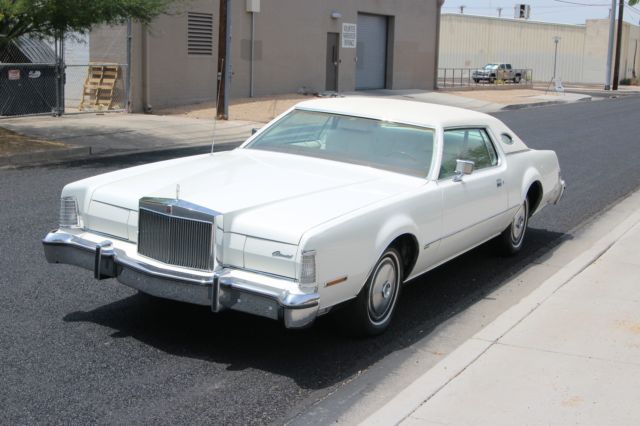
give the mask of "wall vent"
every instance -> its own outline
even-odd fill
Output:
[[[208,13],[188,12],[188,55],[213,55],[213,14]]]

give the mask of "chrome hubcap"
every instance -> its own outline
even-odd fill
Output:
[[[387,282],[383,285],[382,292],[382,297],[386,299],[390,297],[391,293],[392,287],[391,283]]]
[[[512,239],[515,243],[519,242],[524,233],[525,229],[526,215],[527,214],[525,202],[519,209],[514,218],[512,224]]]
[[[369,295],[369,309],[372,320],[377,321],[383,320],[389,313],[393,305],[398,283],[398,278],[396,266],[392,259],[386,257],[378,266],[374,274],[371,285]]]

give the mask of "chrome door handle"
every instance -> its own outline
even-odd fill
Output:
[[[502,187],[504,183],[503,179],[500,179],[500,178],[496,180],[496,184],[498,188]]]

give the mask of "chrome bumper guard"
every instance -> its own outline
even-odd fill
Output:
[[[95,279],[117,278],[121,283],[155,296],[195,304],[211,306],[214,312],[230,309],[278,320],[282,319],[287,328],[301,328],[310,325],[317,317],[319,306],[319,295],[315,293],[308,294],[291,292],[282,288],[295,285],[294,281],[238,269],[224,268],[208,274],[200,274],[163,268],[133,259],[122,250],[114,247],[110,240],[96,243],[62,231],[53,231],[42,240],[47,262],[75,265],[93,271]]]

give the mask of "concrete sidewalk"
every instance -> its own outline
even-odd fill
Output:
[[[590,95],[567,93],[560,94],[538,90],[526,89],[516,89],[458,90],[452,91],[440,90],[436,91],[416,90],[373,90],[345,93],[350,96],[365,96],[386,97],[411,100],[419,102],[431,103],[468,109],[486,113],[492,113],[507,109],[512,109],[553,104],[560,104],[587,101],[593,99]]]
[[[637,425],[640,418],[640,251],[640,192],[626,200],[635,209],[626,219],[590,248],[568,263],[539,287],[424,374],[365,420],[363,424],[488,425],[610,424],[623,425]]]
[[[175,116],[166,116],[135,114],[111,113],[102,115],[90,114],[67,115],[60,117],[27,117],[1,120],[0,126],[28,136],[61,142],[80,147],[90,147],[93,154],[123,153],[200,146],[211,144],[214,132],[214,121]],[[243,141],[250,136],[252,127],[262,127],[262,123],[235,120],[237,121],[218,121],[215,132],[217,144],[236,143]]]

